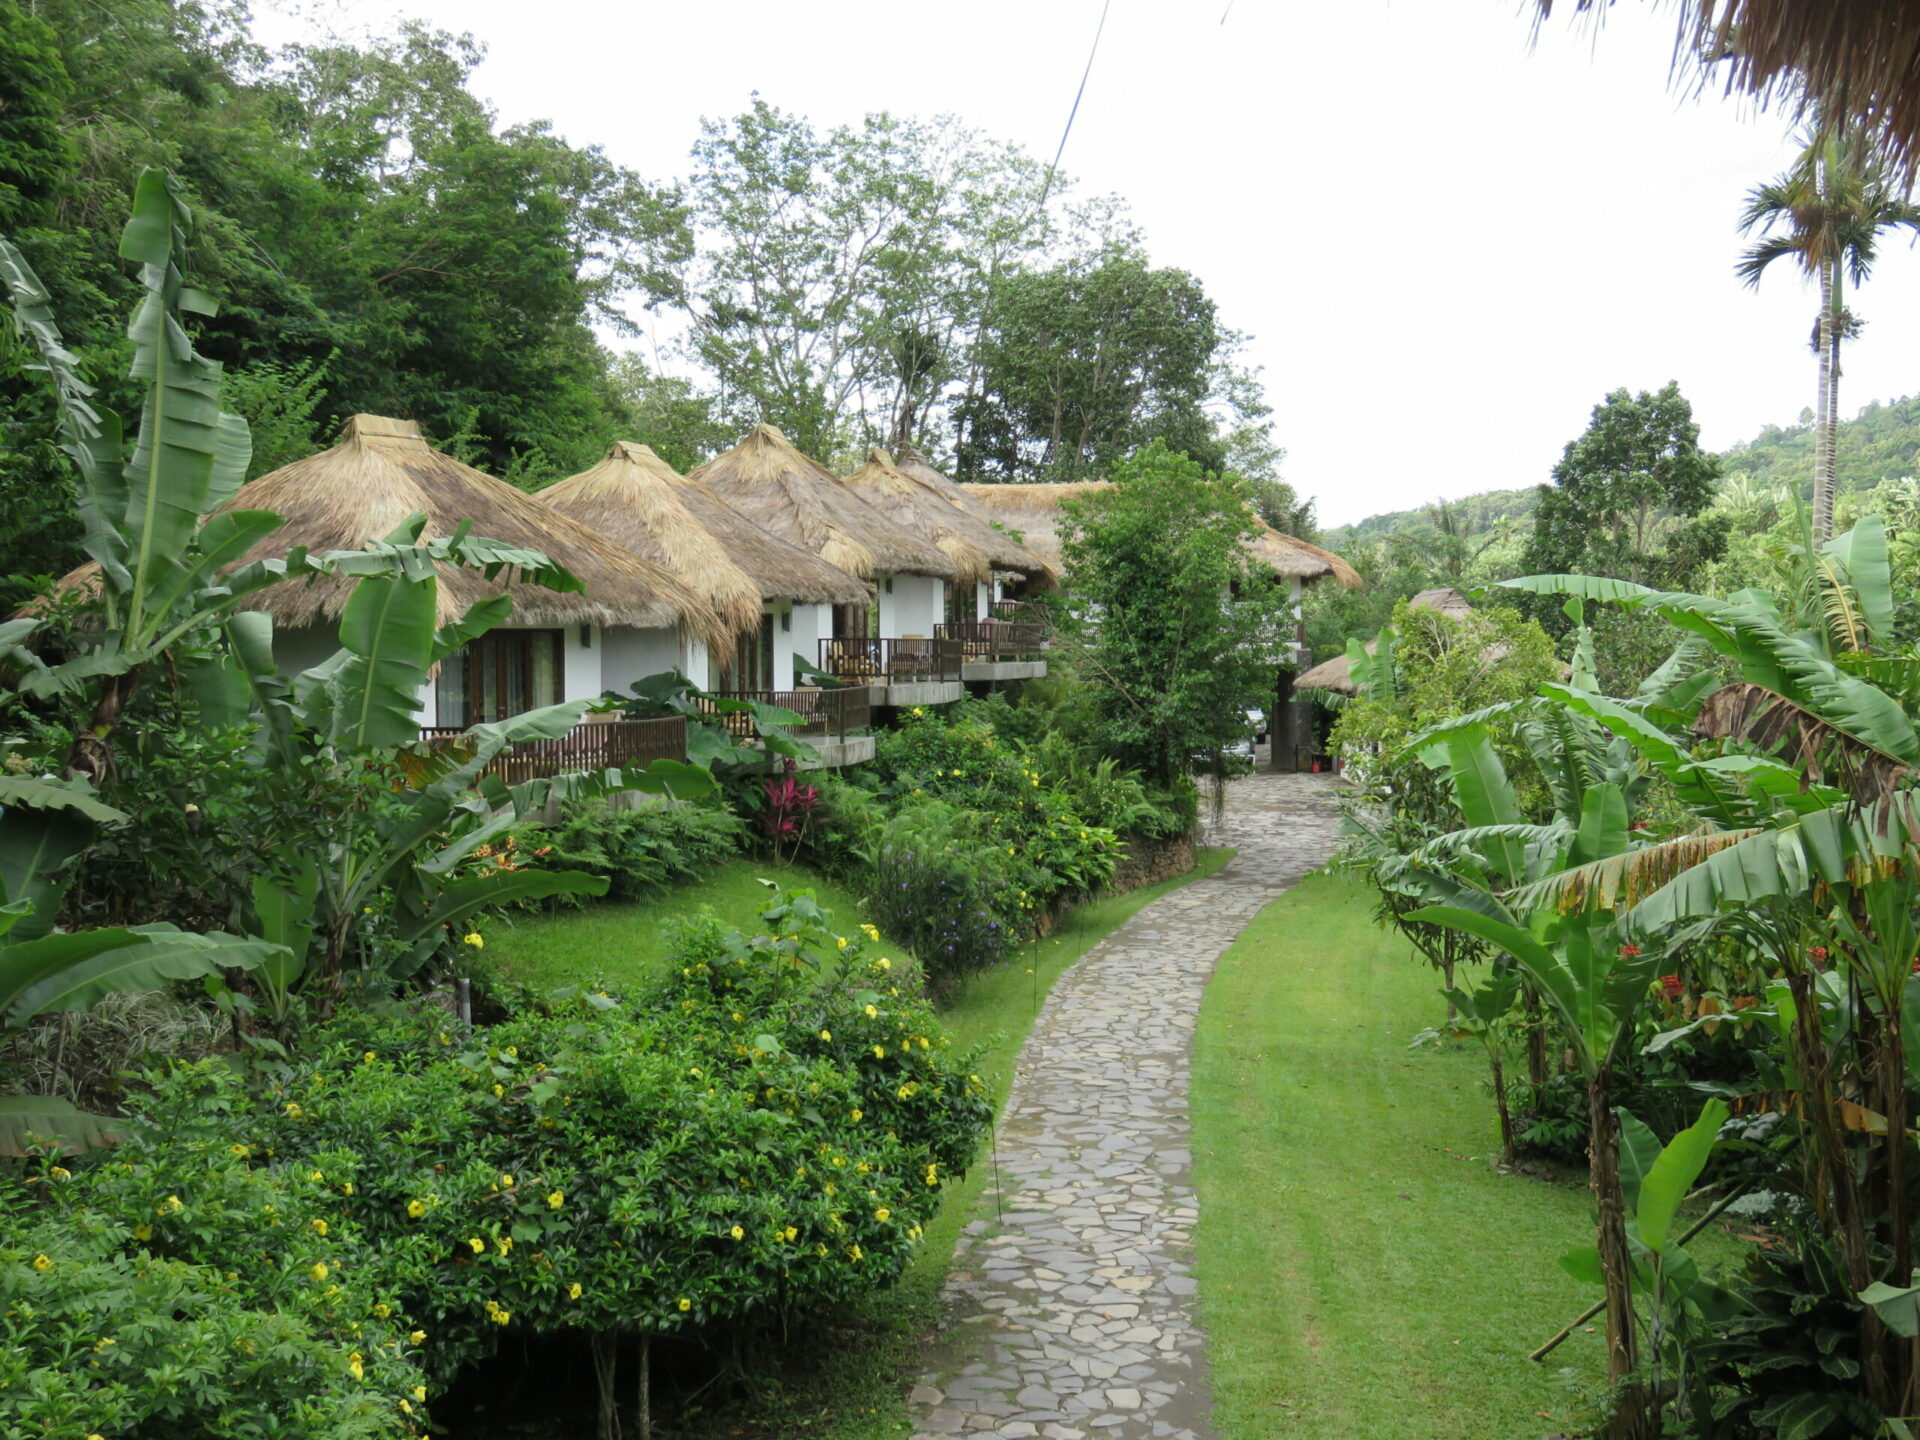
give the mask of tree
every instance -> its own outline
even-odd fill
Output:
[[[1656,585],[1678,586],[1725,550],[1725,521],[1700,515],[1712,502],[1720,462],[1698,447],[1698,427],[1675,381],[1655,392],[1616,390],[1594,409],[1588,429],[1567,447],[1553,471],[1553,486],[1543,486],[1523,566],[1530,572],[1602,573]]]
[[[1848,279],[1858,288],[1869,277],[1881,231],[1900,225],[1920,232],[1920,210],[1898,193],[1885,168],[1868,149],[1860,130],[1828,130],[1811,138],[1792,171],[1751,191],[1739,225],[1743,233],[1761,232],[1762,237],[1744,254],[1737,271],[1748,285],[1757,287],[1762,275],[1776,261],[1791,256],[1818,284],[1821,298],[1811,343],[1819,362],[1812,519],[1814,543],[1823,543],[1832,532],[1836,462],[1837,403],[1841,344],[1861,327],[1843,301]]]
[[[1229,379],[1220,370],[1237,337],[1218,323],[1217,308],[1197,279],[1183,270],[1155,269],[1138,247],[1121,245],[1041,271],[1004,276],[994,297],[979,350],[980,384],[958,407],[957,474],[967,480],[1071,480],[1104,474],[1124,455],[1157,437],[1214,471],[1225,467],[1229,455],[1209,407]]]
[[[1254,563],[1244,545],[1253,532],[1245,487],[1156,442],[1115,469],[1113,488],[1065,505],[1063,552],[1075,582],[1070,598],[1073,626],[1081,648],[1074,663],[1094,689],[1105,751],[1166,787],[1188,772],[1197,757],[1218,757],[1226,744],[1246,734],[1245,712],[1269,696],[1287,597]]]
[[[879,113],[827,132],[756,97],[752,109],[727,121],[705,121],[685,190],[684,235],[656,237],[656,300],[682,313],[693,328],[688,348],[719,382],[721,408],[736,430],[765,419],[779,425],[804,450],[821,454],[872,442],[925,439],[932,413],[960,378],[993,276],[1044,242],[1050,229],[1041,168],[1016,148],[987,141],[947,116],[924,122]]]

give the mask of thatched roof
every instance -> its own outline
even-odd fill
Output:
[[[985,552],[994,571],[1019,574],[1044,585],[1057,580],[1057,568],[1042,556],[1018,542],[994,524],[992,516],[959,485],[934,468],[924,455],[913,446],[902,447],[891,460],[898,473],[917,485],[921,492],[944,502],[965,517],[955,533]],[[934,527],[952,524],[943,511],[934,511]],[[936,542],[949,549],[936,535]]]
[[[692,513],[676,483],[678,476],[647,446],[617,441],[594,467],[537,492],[535,498],[603,538],[668,571],[700,593],[731,636],[759,627],[763,594],[758,584],[730,556],[724,544]]]
[[[478,569],[438,566],[438,603],[442,624],[463,614],[474,603],[506,591],[513,597],[513,622],[538,626],[596,624],[665,629],[683,621],[701,639],[718,644],[722,632],[703,596],[677,577],[608,541],[515,488],[430,448],[415,422],[361,414],[349,418],[335,446],[243,485],[226,509],[272,510],[285,522],[237,563],[278,556],[298,545],[313,551],[357,548],[389,534],[415,512],[426,514],[428,538],[449,535],[468,520],[473,534],[541,551],[585,582],[586,594],[568,594],[525,583],[507,584],[506,573],[490,581]],[[278,584],[251,597],[248,607],[271,612],[280,626],[293,629],[338,620],[355,582],[340,576]]]
[[[758,424],[737,446],[696,469],[689,478],[707,485],[732,507],[769,532],[864,580],[885,573],[919,574],[953,580],[954,564],[932,543],[897,525],[846,487],[825,467],[800,453],[774,425]]]
[[[956,581],[965,586],[989,581],[997,569],[1037,578],[1051,578],[1053,571],[1046,561],[1017,543],[971,507],[964,510],[897,467],[886,451],[874,446],[865,463],[842,481],[845,485],[899,525],[935,543],[953,564]]]
[[[1920,153],[1920,0],[1680,0],[1674,7],[1678,26],[1675,67],[1694,70],[1703,88],[1723,78],[1727,92],[1744,91],[1766,103],[1782,98],[1800,115],[1865,127],[1911,172]],[[1607,7],[1598,0],[1563,0],[1570,8],[1602,17]],[[1552,14],[1555,0],[1536,0],[1542,19]]]
[[[1026,484],[965,484],[958,487],[1009,529],[1022,535],[1026,547],[1061,569],[1060,502],[1101,493],[1112,487],[1109,480]],[[1253,554],[1275,575],[1309,584],[1331,577],[1344,589],[1358,589],[1363,582],[1357,571],[1337,555],[1273,529],[1255,517],[1258,534],[1249,543]]]
[[[801,603],[868,604],[874,596],[871,585],[803,549],[767,532],[705,485],[685,477],[674,476],[674,484],[688,510],[720,541],[733,561],[757,583],[764,600],[782,599]]]
[[[1351,676],[1351,661],[1348,654],[1342,653],[1298,675],[1293,682],[1293,689],[1323,689],[1350,696],[1357,694],[1357,688]],[[1472,614],[1471,604],[1461,592],[1449,586],[1418,592],[1409,602],[1411,608],[1430,609],[1457,620]],[[1504,647],[1496,647],[1486,658],[1497,659],[1506,652]],[[1364,643],[1367,653],[1374,654],[1376,642],[1371,640]]]

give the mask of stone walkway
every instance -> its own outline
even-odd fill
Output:
[[[1190,1176],[1188,1093],[1190,1044],[1204,987],[1220,954],[1262,908],[1330,856],[1339,827],[1327,776],[1262,774],[1232,784],[1226,814],[1207,842],[1239,847],[1235,860],[1214,875],[1153,902],[1088,953],[1055,984],[1025,1044],[997,1139],[997,1176],[959,1244],[943,1296],[951,1321],[911,1394],[915,1439],[1198,1440],[1213,1434],[1206,1420],[1210,1404],[1191,1264],[1191,1234],[1199,1214]]]

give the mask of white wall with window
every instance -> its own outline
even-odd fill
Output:
[[[676,670],[703,688],[711,682],[709,658],[705,647],[678,629],[642,629],[620,626],[596,631],[600,655],[596,696],[606,690],[623,697],[631,695],[632,683],[655,674]]]

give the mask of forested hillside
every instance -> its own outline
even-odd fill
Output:
[[[1376,542],[1396,533],[1425,532],[1476,537],[1500,530],[1503,525],[1529,524],[1538,502],[1538,486],[1519,489],[1486,491],[1413,509],[1377,514],[1352,524],[1324,529],[1320,542],[1337,552]],[[1883,482],[1920,474],[1920,395],[1867,405],[1855,418],[1840,423],[1837,433],[1837,487],[1841,494],[1869,489]],[[1751,440],[1736,445],[1719,455],[1724,487],[1794,488],[1804,497],[1810,486],[1813,467],[1813,427],[1809,413],[1793,426],[1768,426]]]
[[[1235,358],[1241,342],[1195,275],[1153,262],[1118,197],[1083,197],[1042,163],[953,119],[877,115],[829,131],[761,99],[743,114],[686,122],[692,150],[685,175],[643,178],[586,138],[562,139],[543,123],[505,124],[468,83],[483,51],[472,39],[403,22],[388,36],[266,50],[251,37],[245,0],[41,0],[0,6],[0,230],[48,285],[52,310],[106,408],[127,403],[125,316],[137,281],[116,250],[120,216],[144,167],[169,170],[202,223],[192,267],[217,310],[194,319],[195,344],[230,370],[229,399],[253,425],[255,475],[310,451],[350,412],[412,417],[446,450],[528,487],[586,468],[615,437],[643,441],[682,468],[700,462],[764,419],[831,464],[854,464],[868,444],[914,442],[962,479],[1075,479],[1102,473],[1155,437],[1256,483],[1269,515],[1294,529],[1306,522],[1282,481],[1259,383]],[[46,387],[9,336],[0,355],[0,605],[23,599],[29,577],[61,572],[79,558],[68,468],[56,451]],[[643,360],[631,346],[643,320],[654,330]]]

